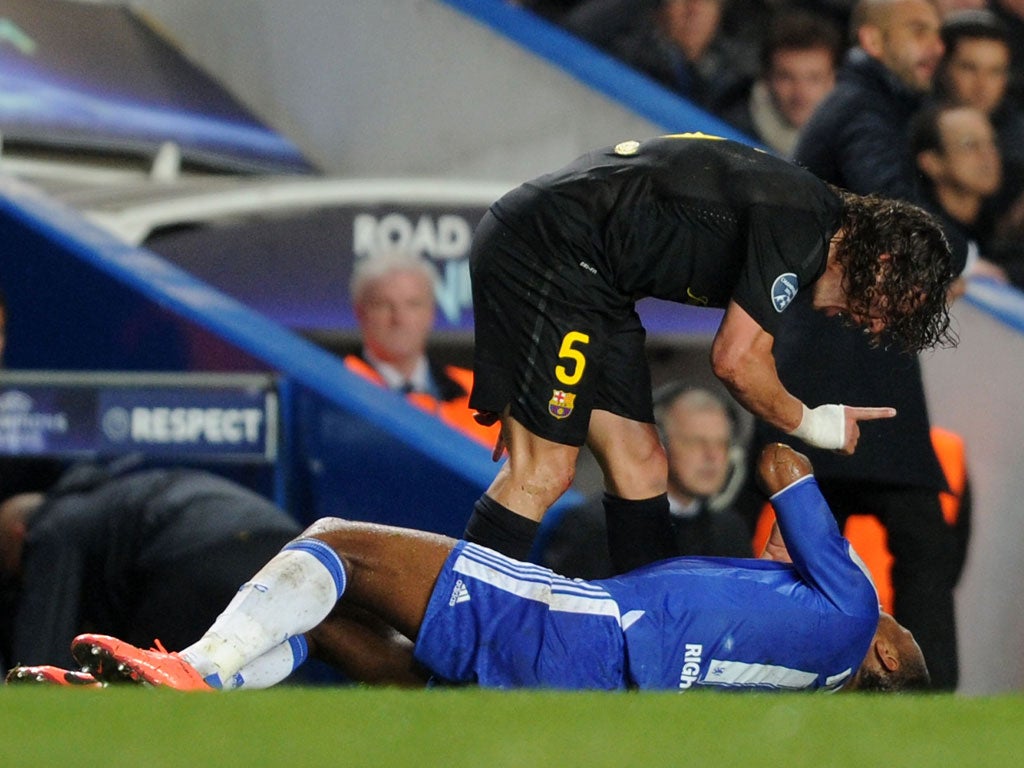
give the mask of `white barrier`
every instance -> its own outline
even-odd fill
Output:
[[[921,358],[932,422],[960,433],[965,439],[974,499],[972,537],[966,566],[956,596],[961,676],[959,690],[967,695],[988,694],[1024,689],[1024,406],[1024,295],[1015,290],[980,281],[971,286],[967,297],[958,302],[953,311],[960,340],[958,348],[927,353]]]

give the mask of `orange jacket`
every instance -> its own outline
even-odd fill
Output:
[[[473,410],[469,408],[468,402],[473,383],[473,374],[471,370],[454,366],[444,366],[443,372],[456,386],[451,389],[461,392],[447,399],[439,399],[425,393],[412,393],[406,396],[410,403],[431,414],[450,427],[455,429],[480,443],[489,449],[493,448],[499,433],[499,425],[483,426],[475,421]],[[372,366],[357,355],[347,355],[343,361],[349,370],[378,385],[384,386],[383,379]]]
[[[893,592],[891,580],[892,556],[888,548],[886,530],[880,521],[872,515],[850,515],[847,520],[843,533],[868,568],[877,589],[881,606],[884,611],[891,614],[893,610]],[[961,503],[967,482],[967,471],[964,442],[960,436],[942,428],[932,426],[931,438],[937,456],[945,474],[950,491],[939,494],[944,517],[948,525],[953,526],[958,522],[962,507]],[[755,553],[761,553],[770,534],[775,518],[770,504],[766,504],[759,517],[754,534],[753,549]]]

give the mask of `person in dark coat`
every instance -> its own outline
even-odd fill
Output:
[[[815,312],[800,297],[783,317],[784,332],[778,335],[774,353],[781,381],[807,403],[823,403],[841,395],[845,404],[884,402],[895,406],[897,417],[867,425],[855,455],[808,449],[824,494],[841,521],[851,514],[873,514],[886,526],[894,563],[892,574],[895,616],[919,638],[936,688],[955,689],[958,670],[953,592],[957,544],[954,534],[944,521],[938,494],[948,487],[930,439],[930,421],[918,357],[884,344],[872,345],[858,329]],[[817,110],[797,145],[796,160],[821,178],[853,192],[920,202],[908,133],[909,121],[927,95],[943,50],[938,12],[928,0],[862,0],[854,10],[852,24],[859,46],[853,49],[841,70],[836,88]],[[781,433],[761,423],[755,431],[752,451],[779,438]],[[962,271],[966,245],[956,249]]]
[[[210,625],[241,584],[301,530],[298,523],[264,497],[218,475],[194,469],[130,469],[124,460],[113,465],[77,464],[68,469],[47,493],[17,494],[0,504],[0,570],[6,599],[0,609],[4,665],[68,665],[73,636],[87,630],[121,632],[148,647],[157,638],[171,647],[194,641]]]

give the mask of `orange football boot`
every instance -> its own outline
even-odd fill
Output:
[[[93,634],[82,634],[73,639],[71,650],[73,656],[83,669],[105,683],[138,683],[187,691],[210,691],[214,689],[204,681],[200,673],[176,653],[167,651],[157,639],[155,649],[145,650],[110,636]]]
[[[101,688],[105,685],[88,672],[69,670],[49,665],[41,665],[37,666],[16,666],[9,671],[5,680],[8,685],[15,684],[45,684],[74,687],[86,687]]]

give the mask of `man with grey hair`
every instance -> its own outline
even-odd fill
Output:
[[[736,487],[745,469],[742,451],[736,443],[736,416],[731,406],[725,399],[709,389],[692,386],[682,381],[672,381],[658,388],[653,395],[655,422],[668,458],[668,495],[673,537],[671,548],[677,555],[690,556],[752,557],[751,533],[746,523],[729,505],[732,488]],[[601,496],[597,495],[579,506],[568,509],[558,516],[551,515],[539,536],[539,562],[564,575],[586,579],[607,578],[617,573],[610,551],[622,543],[608,538],[608,527]]]
[[[361,335],[362,347],[359,354],[348,355],[344,361],[350,370],[380,385],[405,396],[411,403],[435,416],[448,425],[490,448],[496,443],[497,428],[476,423],[467,403],[473,380],[472,371],[453,365],[445,365],[430,358],[426,348],[436,320],[435,289],[437,274],[433,264],[416,254],[402,251],[387,251],[356,261],[350,283],[352,302]]]

